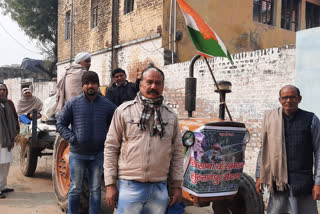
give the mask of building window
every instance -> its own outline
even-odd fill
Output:
[[[297,31],[298,29],[298,23],[299,13],[298,15],[299,7],[299,0],[282,0],[281,17],[281,28],[282,28],[293,31]]]
[[[253,20],[264,24],[273,25],[273,4],[274,6],[273,0],[254,0],[253,5]]]
[[[124,14],[126,14],[132,12],[134,8],[134,0],[125,0],[124,3]]]
[[[309,29],[307,28],[319,27],[320,25],[320,6],[307,2],[306,3],[306,28]]]
[[[70,39],[71,35],[71,14],[69,10],[66,14],[65,19],[65,40],[66,40]]]
[[[92,0],[91,3],[91,28],[93,28],[97,26],[98,24],[98,0]]]

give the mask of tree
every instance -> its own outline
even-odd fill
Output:
[[[38,41],[41,46],[42,51],[46,56],[52,62],[49,70],[46,69],[42,70],[52,77],[54,76],[53,71],[57,62],[57,36],[58,14],[58,0],[0,0],[0,7],[4,9],[4,14],[9,15],[12,19],[18,23],[18,24],[29,37]]]

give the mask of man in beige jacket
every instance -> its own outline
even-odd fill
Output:
[[[143,71],[140,86],[140,90],[135,99],[124,103],[117,108],[110,126],[105,144],[104,157],[104,167],[105,185],[107,186],[106,197],[107,203],[109,207],[117,207],[117,213],[125,214],[126,213],[135,214],[141,213],[164,214],[168,205],[168,200],[170,205],[181,201],[182,197],[181,187],[183,178],[183,149],[177,116],[172,109],[163,103],[164,74],[161,70],[151,65]],[[119,190],[116,185],[118,178]],[[167,184],[169,187],[169,193],[168,195]]]

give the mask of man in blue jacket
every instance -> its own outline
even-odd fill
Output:
[[[57,123],[57,130],[64,139],[68,141],[70,146],[69,161],[70,170],[71,178],[70,176],[71,184],[68,199],[68,213],[71,214],[77,213],[80,205],[80,195],[85,172],[88,171],[88,181],[90,194],[89,203],[89,213],[92,214],[100,213],[101,197],[101,182],[103,170],[103,156],[104,144],[111,120],[116,106],[107,99],[98,93],[99,83],[98,75],[94,71],[89,71],[84,73],[81,79],[82,83],[83,93],[79,96],[74,97],[68,101],[62,110]],[[69,126],[71,123],[71,129]]]

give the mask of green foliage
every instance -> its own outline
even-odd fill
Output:
[[[57,60],[57,35],[58,13],[58,0],[0,0],[0,7],[3,8],[4,14],[8,14],[15,21],[16,21],[21,28],[30,38],[38,40],[43,46],[46,53],[48,57],[52,59],[53,63],[55,64]]]

